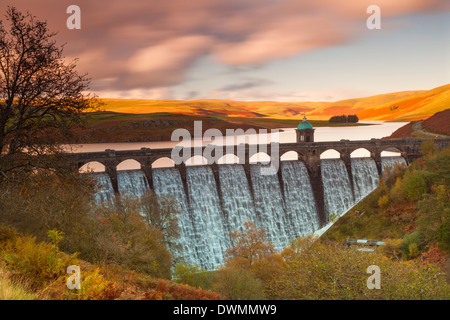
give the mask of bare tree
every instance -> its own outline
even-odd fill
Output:
[[[85,112],[89,110],[97,110],[101,104],[96,98],[87,92],[89,88],[89,80],[86,75],[80,75],[75,71],[77,59],[71,62],[64,61],[63,52],[63,45],[58,46],[53,39],[56,34],[49,31],[46,22],[40,21],[29,13],[23,14],[14,7],[8,7],[4,21],[0,20],[0,179],[16,168],[30,168],[43,165],[43,160],[51,157],[37,157],[41,155],[55,155],[60,151],[59,142],[64,141],[63,137],[69,137],[72,127],[83,123]],[[7,30],[5,23],[10,26]]]
[[[178,202],[175,198],[168,196],[158,196],[153,192],[146,192],[140,199],[140,209],[142,214],[149,225],[155,227],[161,231],[164,237],[164,242],[173,250],[176,246],[176,241],[180,236],[180,230],[178,222],[178,217],[180,213]]]

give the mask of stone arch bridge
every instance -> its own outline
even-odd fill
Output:
[[[114,174],[117,170],[117,166],[125,160],[134,160],[140,163],[142,171],[151,174],[153,162],[163,158],[173,159],[171,155],[175,154],[184,161],[174,166],[178,168],[185,168],[185,163],[191,156],[210,154],[208,165],[216,165],[219,157],[232,154],[238,158],[240,164],[249,165],[251,157],[258,153],[265,153],[271,157],[276,156],[280,158],[288,152],[296,152],[299,160],[304,161],[311,175],[320,174],[320,156],[324,151],[336,150],[346,165],[350,164],[351,153],[358,149],[366,149],[375,162],[378,170],[381,175],[381,152],[386,151],[399,152],[408,163],[421,156],[420,146],[423,141],[433,140],[439,149],[448,147],[450,138],[434,139],[403,138],[386,140],[377,139],[365,140],[346,140],[325,142],[297,143],[289,143],[269,145],[261,151],[261,145],[240,144],[233,146],[214,146],[162,148],[155,149],[143,148],[136,150],[126,150],[118,151],[109,149],[99,152],[91,152],[71,153],[67,154],[72,166],[78,170],[84,165],[90,162],[98,162],[105,166],[105,171],[110,174]],[[278,149],[276,153],[274,147]]]
[[[136,150],[127,150],[119,151],[108,149],[102,152],[71,153],[67,154],[70,164],[77,170],[87,163],[98,162],[105,166],[105,171],[110,177],[114,190],[118,194],[117,166],[125,160],[134,160],[139,163],[147,178],[151,189],[153,189],[152,180],[152,164],[162,158],[172,159],[173,153],[181,159],[180,163],[175,162],[175,167],[179,170],[184,187],[187,193],[186,172],[186,163],[192,156],[209,154],[207,165],[211,166],[217,186],[220,184],[217,161],[221,156],[234,155],[239,159],[238,163],[243,164],[249,185],[252,191],[250,175],[250,158],[257,153],[265,153],[273,159],[277,157],[279,161],[282,156],[288,152],[296,152],[298,160],[303,161],[308,171],[316,203],[318,207],[319,215],[324,216],[323,193],[323,185],[321,175],[321,167],[320,155],[327,150],[336,150],[346,166],[349,177],[353,185],[353,180],[351,168],[351,153],[358,149],[366,149],[374,160],[379,174],[382,174],[381,153],[387,151],[399,152],[408,164],[415,159],[421,156],[420,146],[424,141],[433,140],[435,144],[440,150],[449,146],[450,138],[430,139],[405,138],[384,140],[379,139],[363,140],[349,140],[318,142],[301,142],[266,145],[253,145],[245,144],[221,146],[214,146],[162,148],[155,149],[143,148]],[[281,182],[281,169],[277,173]]]

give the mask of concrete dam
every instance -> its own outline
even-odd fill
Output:
[[[372,158],[351,158],[351,164],[353,180],[350,180],[345,164],[341,159],[322,159],[321,172],[323,184],[323,199],[326,218],[320,218],[308,172],[304,163],[297,160],[281,162],[281,182],[277,175],[260,175],[260,164],[250,164],[250,184],[242,164],[224,164],[218,166],[220,186],[216,184],[213,171],[210,166],[186,166],[187,194],[184,187],[180,172],[177,168],[153,168],[153,191],[160,196],[172,196],[178,200],[180,235],[179,241],[181,258],[187,263],[195,264],[207,270],[215,269],[223,263],[223,256],[226,250],[233,246],[229,234],[235,230],[240,230],[246,220],[253,222],[259,228],[265,228],[269,239],[273,243],[276,250],[280,251],[288,245],[290,241],[298,237],[311,234],[324,226],[331,214],[342,215],[378,186],[379,178],[375,163]],[[124,195],[139,196],[151,188],[143,170],[125,170],[117,172],[119,194]],[[108,173],[101,172],[92,174],[102,186],[96,195],[97,202],[110,201],[116,196]],[[395,162],[406,163],[404,157],[382,157],[383,166],[391,165]]]
[[[277,145],[280,157],[287,152],[294,151],[297,155],[296,160],[282,161],[276,174],[264,175],[262,169],[266,164],[249,162],[253,149],[246,145],[236,145],[232,151],[239,160],[236,164],[224,164],[210,163],[203,165],[186,166],[184,162],[168,168],[153,168],[152,163],[161,158],[170,158],[173,148],[161,149],[143,148],[139,150],[123,151],[106,150],[102,152],[78,153],[70,154],[74,166],[78,169],[90,162],[99,162],[105,166],[105,172],[91,173],[102,187],[96,194],[96,201],[112,201],[117,194],[138,197],[148,190],[153,190],[158,196],[171,196],[177,199],[179,214],[180,237],[178,241],[181,249],[177,254],[186,264],[195,264],[207,270],[217,269],[222,263],[225,251],[233,246],[229,233],[235,230],[240,230],[246,220],[253,222],[258,228],[264,228],[277,251],[281,251],[295,238],[313,233],[326,225],[331,215],[341,216],[377,187],[380,175],[385,168],[397,162],[406,164],[420,156],[420,145],[424,139],[409,138],[386,140],[377,139],[358,141],[315,142],[311,133],[312,128],[300,128],[297,142]],[[117,164],[132,158],[141,164],[141,169],[117,171]],[[321,159],[320,155],[331,148],[339,152],[340,157],[335,159]],[[353,151],[360,148],[370,151],[370,157],[354,158],[350,156]],[[435,143],[440,149],[448,147],[448,139],[435,139]],[[381,157],[382,151],[396,151],[402,155],[395,157]],[[200,147],[200,154],[206,147]],[[193,146],[191,155],[196,153]],[[271,156],[271,149],[266,153]]]

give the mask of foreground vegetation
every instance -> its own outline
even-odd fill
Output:
[[[226,263],[215,274],[215,280],[207,271],[201,277],[195,276],[200,270],[193,268],[188,273],[184,267],[177,281],[188,283],[193,286],[201,286],[215,290],[228,299],[277,299],[300,300],[308,299],[317,300],[324,299],[328,300],[355,299],[359,300],[374,299],[391,300],[450,299],[449,287],[442,270],[438,264],[427,261],[399,259],[393,255],[393,249],[388,247],[372,252],[358,251],[340,242],[319,240],[309,237],[298,239],[292,242],[291,246],[280,253],[275,253],[272,246],[257,235],[258,231],[252,226],[246,226],[245,232],[240,235],[241,247],[237,250],[238,245],[229,251]],[[381,289],[370,289],[367,285],[369,278],[368,270],[369,266],[378,266],[381,271]]]
[[[235,246],[226,252],[224,265],[216,271],[207,271],[177,260],[178,214],[175,199],[159,198],[150,193],[141,199],[121,198],[119,202],[99,205],[92,201],[96,188],[95,181],[77,174],[60,176],[56,173],[42,170],[3,182],[0,191],[0,295],[5,299],[443,299],[449,299],[448,272],[449,231],[449,150],[437,152],[432,144],[423,144],[422,151],[427,155],[406,168],[398,167],[385,171],[381,179],[380,187],[338,221],[319,239],[308,237],[294,240],[289,247],[278,254],[267,240],[265,230],[259,229],[251,222],[246,222],[242,229],[231,234]],[[360,251],[346,245],[345,240],[350,237],[382,240],[386,243],[373,252]],[[67,290],[66,283],[69,276],[66,272],[69,265],[80,265],[82,286],[80,290]],[[366,283],[369,276],[367,269],[371,264],[381,268],[381,289],[369,289]]]
[[[181,300],[190,299],[194,300],[199,299],[215,300],[221,298],[217,293],[176,283],[166,279],[156,278],[144,273],[139,273],[115,264],[92,264],[78,258],[78,253],[70,255],[60,251],[53,235],[59,233],[49,232],[52,242],[37,242],[35,237],[18,234],[14,229],[4,227],[0,229],[0,253],[3,258],[0,264],[0,299],[7,300],[56,299],[61,300],[108,300],[112,299],[155,300],[171,299]],[[80,267],[81,284],[80,289],[68,289],[67,284],[71,274],[66,274],[67,266],[75,265]]]

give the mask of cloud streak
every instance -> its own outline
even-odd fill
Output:
[[[235,91],[249,89],[267,85],[274,83],[272,81],[264,79],[250,79],[240,83],[238,83],[227,85],[218,90],[225,91]]]
[[[7,0],[0,3],[0,12],[5,12],[6,5],[14,5],[23,11],[28,10],[40,19],[49,21],[49,29],[59,31],[58,39],[66,43],[65,52],[68,58],[80,57],[78,65],[82,72],[88,72],[93,80],[92,89],[103,91],[149,90],[155,87],[157,93],[162,88],[180,83],[186,79],[187,72],[200,57],[209,56],[219,63],[235,67],[253,67],[320,48],[342,44],[352,40],[365,28],[366,9],[374,1],[321,0],[311,1],[289,0],[270,1],[252,0],[194,0],[190,1],[180,0],[153,1],[143,0],[124,1],[116,0],[76,1],[82,12],[82,29],[77,31],[66,29],[65,24],[68,16],[65,11],[71,1],[33,0],[12,1]],[[388,17],[408,13],[449,10],[446,0],[377,0],[375,4],[380,5],[383,17]],[[263,82],[248,81],[223,87],[220,91],[248,89],[263,85]]]

